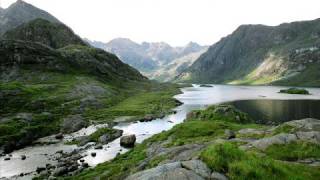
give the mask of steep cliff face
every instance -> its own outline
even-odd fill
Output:
[[[7,31],[16,27],[22,24],[38,18],[46,19],[47,20],[51,22],[60,23],[61,23],[59,20],[47,12],[40,9],[36,7],[21,0],[19,0],[15,3],[14,3],[6,9],[4,9],[0,10],[0,35],[1,35]]]
[[[261,84],[276,83],[280,84],[291,81],[290,79],[308,72],[312,66],[319,66],[319,59],[317,59],[315,53],[317,53],[320,41],[320,20],[309,21],[288,23],[273,27],[260,25],[242,25],[230,35],[222,39],[218,42],[210,47],[208,51],[201,56],[196,61],[192,66],[177,77],[177,81],[184,81],[210,83]],[[309,81],[312,86],[315,84],[310,81],[317,81],[320,76],[315,75],[315,77],[311,77]],[[314,57],[311,59],[307,58],[310,56]]]

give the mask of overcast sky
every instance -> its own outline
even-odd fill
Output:
[[[283,22],[288,22],[300,20],[308,20],[320,18],[320,0],[24,0],[47,11],[69,26],[79,35],[93,40],[97,40],[106,42],[114,38],[121,37],[126,37],[138,42],[147,41],[163,41],[175,46],[178,45],[183,45],[190,41],[197,42],[204,45],[210,45],[229,34],[241,24],[256,24],[277,25]],[[2,7],[7,7],[16,0],[0,0]]]

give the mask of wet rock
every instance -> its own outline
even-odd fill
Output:
[[[63,152],[63,150],[59,150],[55,152],[58,154],[62,154]]]
[[[80,115],[79,114],[77,115],[69,115],[68,117],[64,118],[63,123],[61,128],[62,132],[67,133],[69,133],[77,131],[83,128],[88,126],[89,123]]]
[[[80,159],[80,161],[82,164],[85,160],[84,159]]]
[[[25,160],[26,158],[26,156],[25,155],[21,155],[21,160]]]
[[[44,167],[37,167],[36,171],[38,174],[43,171],[47,169]]]
[[[136,137],[133,133],[133,135],[130,135],[121,137],[120,141],[120,145],[124,147],[133,147],[135,143],[136,139]]]
[[[184,103],[176,99],[173,101],[175,101],[175,105],[178,106],[182,105]]]
[[[99,137],[99,142],[103,144],[106,144],[122,136],[123,132],[123,130],[120,130],[114,129],[114,133],[106,134],[103,135]]]
[[[20,173],[19,176],[22,177],[24,176],[24,173]]]
[[[89,165],[88,163],[82,163],[82,167],[86,168],[90,166]]]
[[[97,156],[96,155],[96,152],[92,152],[91,155],[93,157]]]
[[[213,180],[228,180],[228,178],[224,175],[220,173],[216,172],[213,172],[211,175],[210,179]]]
[[[63,135],[64,134],[60,133],[54,136],[56,137],[54,138],[59,139],[63,139]]]
[[[236,137],[236,134],[232,131],[228,129],[226,130],[225,131],[225,135],[227,139],[232,139]]]
[[[90,140],[89,136],[81,136],[77,137],[73,140],[76,141],[77,141],[79,146],[83,146],[87,144]]]
[[[62,166],[64,167],[59,167],[54,170],[53,173],[54,176],[61,176],[67,173],[68,171],[67,167],[66,167]]]
[[[94,149],[103,149],[103,146],[99,144],[95,146]]]
[[[7,157],[3,159],[6,161],[10,160],[10,157]]]
[[[148,122],[154,120],[152,119],[156,119],[152,116],[154,115],[149,115],[151,114],[144,116],[141,120],[140,118],[140,122]]]
[[[188,161],[183,161],[181,162],[181,166],[186,169],[190,170],[203,177],[204,178],[209,179],[211,174],[211,170],[208,168],[206,164],[199,160],[192,160]]]

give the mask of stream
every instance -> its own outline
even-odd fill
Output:
[[[285,89],[289,87],[267,86],[243,86],[221,85],[213,85],[213,87],[201,87],[198,85],[193,85],[193,87],[182,88],[182,93],[174,97],[185,104],[173,109],[177,112],[161,119],[157,119],[149,122],[142,122],[120,123],[113,128],[123,130],[123,135],[135,134],[137,139],[136,143],[139,143],[155,134],[171,129],[175,125],[181,123],[186,117],[187,113],[193,110],[206,108],[209,105],[229,102],[250,115],[256,120],[260,122],[274,122],[274,124],[290,120],[311,117],[320,119],[320,100],[320,88],[306,88],[312,95],[294,95],[278,93],[280,89]],[[31,173],[30,176],[18,177],[20,179],[30,179],[37,167],[43,167],[48,163],[53,165],[57,163],[54,159],[57,151],[62,150],[66,152],[70,152],[78,148],[76,145],[66,145],[65,142],[73,138],[84,134],[89,135],[101,127],[107,126],[105,123],[98,125],[93,125],[71,134],[65,135],[63,141],[58,141],[52,136],[42,138],[38,141],[45,142],[56,142],[53,144],[40,144],[28,147],[12,152],[11,160],[5,162],[4,157],[0,157],[0,179],[19,175],[21,173]],[[101,150],[94,149],[94,145],[80,152],[83,155],[88,155],[83,158],[90,166],[94,166],[100,163],[113,159],[119,153],[124,153],[130,150],[120,146],[120,138],[119,138],[103,146]],[[21,155],[26,155],[27,159],[21,161]],[[96,157],[89,156],[91,152],[96,152]]]

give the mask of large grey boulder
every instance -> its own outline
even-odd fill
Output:
[[[320,133],[319,131],[315,131],[303,132],[300,131],[296,133],[296,134],[298,138],[299,139],[303,141],[306,141],[317,144],[320,144]]]
[[[80,115],[79,114],[75,115],[69,115],[68,117],[64,118],[63,123],[61,128],[62,132],[67,133],[69,133],[77,131],[83,128],[88,126],[88,122]]]
[[[204,180],[204,178],[198,175],[192,171],[182,168],[182,167],[180,162],[175,162],[173,163],[165,164],[163,165],[136,173],[126,178],[126,180]]]
[[[106,144],[112,141],[117,138],[122,136],[123,132],[123,130],[114,129],[114,133],[110,133],[104,134],[99,137],[99,142],[103,144]]]
[[[254,141],[251,145],[261,150],[264,150],[270,146],[276,144],[286,144],[297,141],[298,140],[297,136],[293,134],[288,134],[283,133],[270,137],[261,139]]]
[[[300,131],[320,131],[320,120],[311,118],[305,118],[307,119],[296,120],[290,121],[283,124],[284,125],[288,125],[294,127]]]
[[[135,143],[136,139],[136,137],[133,133],[133,135],[130,135],[121,137],[120,141],[120,145],[124,147],[133,147]]]
[[[186,169],[190,170],[203,177],[204,178],[209,179],[210,177],[211,170],[209,169],[205,163],[199,160],[192,160],[188,161],[185,161],[181,162],[181,166]]]

